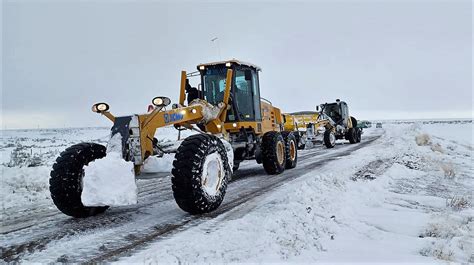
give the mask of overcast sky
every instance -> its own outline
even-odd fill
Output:
[[[91,104],[101,101],[110,103],[112,112],[117,115],[144,112],[153,97],[159,95],[169,96],[175,103],[179,94],[180,70],[194,71],[198,63],[234,58],[258,64],[264,70],[260,73],[261,95],[286,112],[315,109],[316,104],[333,101],[338,98],[348,102],[351,114],[361,119],[473,117],[472,74],[472,1],[361,1],[274,2],[180,3],[129,1],[114,3],[110,1],[13,1],[5,0],[2,9],[2,128],[23,128],[76,126],[110,126],[109,121],[90,111]],[[218,37],[218,41],[210,42],[213,37]]]

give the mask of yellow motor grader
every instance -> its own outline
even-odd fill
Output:
[[[288,131],[292,131],[296,138],[298,145],[298,149],[304,149],[308,142],[315,143],[317,139],[318,128],[325,125],[326,120],[319,120],[319,112],[309,111],[299,111],[301,112],[287,113],[283,114],[284,120],[284,128]]]
[[[304,149],[308,143],[314,144],[322,141],[327,148],[334,148],[337,139],[347,139],[351,144],[360,142],[361,140],[362,129],[357,126],[357,119],[349,115],[348,106],[346,102],[337,99],[336,102],[322,104],[317,107],[317,112],[311,111],[305,111],[283,114],[284,120],[284,128],[288,131],[293,131],[297,141],[299,149]]]
[[[321,125],[325,127],[323,139],[324,143],[327,148],[334,148],[337,139],[344,139],[348,140],[352,144],[357,143],[361,141],[361,137],[362,131],[357,125],[357,119],[349,115],[349,111],[347,103],[336,98],[336,102],[330,103],[326,103],[316,107],[319,112],[319,116],[318,119],[322,122]]]
[[[154,136],[158,128],[173,125],[180,130],[184,128],[195,130],[199,132],[184,139],[176,152],[172,172],[172,188],[175,200],[181,209],[192,214],[199,214],[209,212],[219,207],[224,197],[228,181],[241,161],[253,159],[262,164],[267,174],[280,174],[286,169],[294,168],[297,163],[297,140],[291,131],[284,131],[282,112],[260,96],[259,75],[260,67],[236,60],[218,62],[197,65],[197,71],[188,74],[182,70],[179,102],[167,110],[171,102],[168,97],[155,97],[152,101],[155,109],[145,114],[116,117],[109,110],[109,105],[105,103],[93,104],[92,111],[103,115],[113,122],[110,141],[118,135],[121,140],[121,154],[123,159],[133,163],[135,176],[139,175],[145,160],[162,150]],[[84,169],[90,162],[106,157],[107,147],[94,143],[81,143],[70,147],[60,154],[51,172],[50,185],[51,196],[58,209],[68,215],[75,217],[88,217],[105,211],[109,207],[105,205],[84,205],[81,198]],[[200,76],[201,81],[198,89],[188,85],[191,76]]]

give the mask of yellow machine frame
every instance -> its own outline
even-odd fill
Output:
[[[153,154],[153,145],[152,140],[158,128],[173,125],[182,126],[187,128],[191,128],[193,124],[202,121],[204,116],[202,106],[198,105],[186,106],[182,106],[184,102],[184,95],[186,80],[186,71],[181,71],[181,80],[180,107],[170,110],[163,110],[163,106],[158,106],[150,113],[137,115],[139,121],[140,141],[142,161],[143,161],[149,156]],[[230,93],[233,71],[230,69],[227,70],[226,83],[224,97],[219,115],[214,119],[205,124],[206,131],[213,134],[222,134],[226,137],[226,128],[223,122],[226,116],[227,109]],[[110,111],[96,111],[106,116],[110,120],[114,122],[116,118]],[[141,164],[135,164],[135,172],[138,176],[140,169]],[[180,119],[167,121],[166,117],[180,117]]]
[[[202,105],[197,104],[188,106],[184,106],[186,95],[185,91],[187,75],[186,71],[181,72],[180,92],[179,103],[178,107],[170,110],[163,110],[164,106],[158,106],[150,113],[137,115],[139,124],[141,155],[141,163],[135,163],[135,173],[140,175],[140,167],[145,159],[149,156],[153,154],[153,144],[152,140],[158,128],[171,125],[180,126],[190,129],[194,129],[193,124],[202,123],[204,117]],[[228,108],[233,75],[233,69],[227,69],[224,97],[222,104],[219,104],[220,111],[216,118],[204,123],[205,131],[212,134],[221,134],[227,141],[230,133],[238,132],[242,128],[249,128],[253,129],[256,135],[261,135],[269,131],[280,131],[284,130],[282,114],[280,109],[273,106],[269,103],[261,100],[261,105],[262,121],[232,122],[225,122],[227,112]],[[114,122],[116,118],[109,110],[105,111],[95,111],[104,115],[110,120]],[[165,117],[181,117],[175,120],[170,120]]]

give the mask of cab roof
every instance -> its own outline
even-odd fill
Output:
[[[220,61],[207,63],[203,63],[198,65],[197,68],[199,69],[200,66],[209,66],[220,65],[224,65],[227,63],[236,64],[250,67],[256,69],[257,71],[261,71],[261,68],[258,66],[250,63],[244,62],[236,59],[232,59],[230,60]]]

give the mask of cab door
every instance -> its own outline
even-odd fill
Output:
[[[260,99],[258,83],[258,77],[256,72],[254,69],[242,67],[238,67],[235,71],[235,81],[233,85],[233,99],[235,108],[237,115],[237,120],[242,121],[261,121]]]

